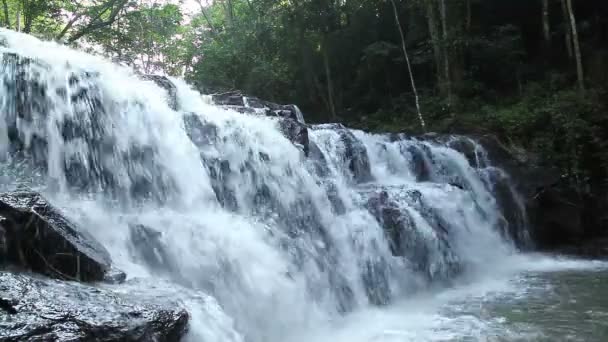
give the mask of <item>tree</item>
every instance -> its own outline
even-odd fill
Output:
[[[4,13],[4,26],[8,28],[10,28],[10,21],[9,10],[7,0],[2,0],[3,9]]]
[[[566,0],[560,0],[562,8],[563,19],[564,23],[564,30],[565,34],[564,34],[567,51],[568,58],[572,59],[573,57],[572,44],[572,37],[570,19],[568,9],[566,2]]]
[[[578,84],[579,90],[583,95],[585,92],[585,88],[582,61],[579,39],[578,34],[576,18],[573,9],[572,4],[572,0],[566,0],[568,13],[569,15],[572,33],[572,37],[575,56]]]
[[[420,107],[419,98],[413,75],[410,61],[409,56],[407,52],[405,40],[402,27],[400,22],[398,13],[396,5],[394,0],[390,0],[392,5],[393,10],[395,19],[395,23],[399,32],[401,40],[404,57],[406,61],[407,67],[412,88],[415,97],[415,101],[418,117],[422,130],[426,132],[426,125],[421,112]]]
[[[121,13],[128,6],[128,0],[92,0],[88,2],[75,0],[70,3],[66,6],[66,10],[71,14],[66,24],[56,37],[57,40],[61,40],[68,35],[67,42],[72,43],[78,40],[84,36],[94,31],[108,27],[116,21]]]
[[[444,62],[444,75],[446,84],[447,98],[447,103],[450,107],[452,103],[452,88],[450,68],[450,60],[448,44],[449,44],[448,35],[447,12],[445,0],[440,0],[440,8],[442,28],[442,42]]]
[[[542,0],[542,17],[543,35],[546,46],[549,46],[551,38],[550,32],[549,13],[549,1],[547,0]]]

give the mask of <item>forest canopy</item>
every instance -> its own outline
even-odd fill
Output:
[[[429,131],[469,133],[493,133],[510,142],[538,152],[544,160],[559,166],[568,178],[579,185],[605,186],[608,172],[608,129],[605,86],[608,78],[608,1],[569,0],[194,0],[2,0],[1,24],[6,27],[91,50],[145,73],[161,73],[183,77],[205,92],[238,91],[278,102],[299,104],[310,121],[340,121],[366,130],[422,132],[419,117],[424,117]]]

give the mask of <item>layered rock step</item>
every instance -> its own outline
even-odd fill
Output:
[[[117,341],[166,342],[178,341],[187,331],[189,314],[175,303],[168,301],[159,302],[159,298],[150,298],[140,294],[122,295],[106,288],[73,282],[60,281],[24,273],[18,274],[0,270],[0,341]]]

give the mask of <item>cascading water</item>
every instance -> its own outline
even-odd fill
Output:
[[[430,286],[447,285],[461,275],[483,273],[516,251],[512,238],[525,241],[525,221],[510,221],[495,193],[495,183],[506,181],[484,156],[483,148],[473,142],[473,158],[452,147],[451,140],[366,134],[334,124],[309,127],[310,150],[308,156],[281,134],[279,118],[243,114],[216,106],[179,80],[171,80],[177,89],[177,110],[172,109],[166,93],[153,82],[140,79],[134,72],[96,57],[9,31],[0,29],[2,64],[0,68],[0,144],[3,154],[3,186],[6,191],[19,183],[38,189],[108,248],[115,264],[135,280],[122,285],[106,285],[119,292],[148,291],[181,299],[191,312],[190,341],[240,341],[263,342],[300,340],[315,328],[373,306],[394,303]],[[297,109],[297,122],[305,121]]]

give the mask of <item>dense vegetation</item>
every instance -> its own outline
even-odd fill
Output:
[[[3,0],[1,20],[4,26],[97,51],[146,73],[159,72],[183,76],[207,92],[241,91],[274,101],[299,103],[310,121],[339,121],[370,130],[421,132],[421,126],[416,107],[416,93],[420,103],[420,113],[427,123],[427,130],[449,132],[494,133],[511,143],[536,151],[546,160],[558,166],[580,190],[585,186],[604,187],[608,178],[608,99],[604,86],[608,80],[608,1],[577,0],[213,0],[153,1],[149,0]]]

